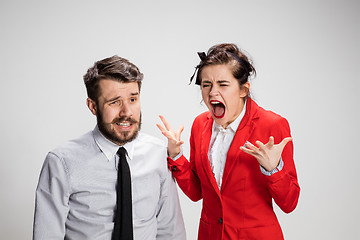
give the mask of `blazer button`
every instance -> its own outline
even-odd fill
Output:
[[[223,219],[221,218],[219,218],[219,223],[222,224],[223,224]]]
[[[177,167],[176,166],[172,166],[172,171],[177,171]]]

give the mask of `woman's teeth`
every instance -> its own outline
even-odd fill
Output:
[[[216,118],[222,118],[224,116],[225,112],[225,107],[223,103],[219,101],[215,100],[214,100],[210,102],[211,104],[213,113]]]

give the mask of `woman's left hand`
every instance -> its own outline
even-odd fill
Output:
[[[249,142],[245,143],[245,147],[240,147],[241,150],[255,157],[261,166],[265,168],[267,171],[271,171],[277,167],[279,163],[281,156],[283,150],[286,144],[290,141],[292,141],[292,137],[287,137],[282,140],[279,144],[274,144],[274,138],[271,136],[268,143],[264,144],[260,141],[256,141],[256,143],[259,147],[254,146],[254,145]]]

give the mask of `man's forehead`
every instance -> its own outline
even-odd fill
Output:
[[[100,96],[102,96],[107,99],[117,97],[121,98],[122,97],[135,96],[140,94],[139,88],[137,83],[135,82],[122,82],[114,80],[110,80],[104,79],[106,80],[101,80],[99,84]]]
[[[104,91],[115,91],[124,90],[134,92],[138,92],[139,94],[139,87],[137,82],[122,82],[117,80],[105,79],[101,79],[99,83],[100,89]]]

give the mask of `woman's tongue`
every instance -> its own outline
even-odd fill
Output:
[[[224,115],[225,111],[225,107],[224,105],[220,103],[221,104],[215,104],[211,105],[213,106],[213,113],[216,118],[222,118]]]

